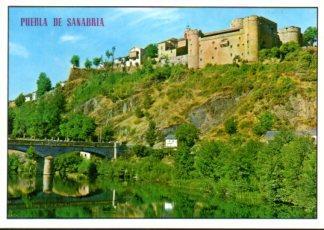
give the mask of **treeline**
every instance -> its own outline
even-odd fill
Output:
[[[258,140],[242,138],[239,134],[232,135],[229,141],[198,141],[198,131],[191,125],[182,125],[176,133],[179,143],[179,147],[176,151],[168,150],[156,150],[143,146],[136,146],[129,150],[128,154],[123,156],[117,161],[102,162],[98,167],[98,173],[103,174],[112,179],[133,180],[163,183],[175,186],[183,186],[193,188],[199,188],[214,195],[218,198],[246,205],[247,212],[240,217],[253,217],[248,214],[253,206],[264,207],[264,213],[259,213],[257,217],[270,218],[312,218],[316,217],[316,147],[313,140],[308,137],[298,137],[289,131],[282,132],[267,144]]]

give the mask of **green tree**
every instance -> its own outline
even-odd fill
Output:
[[[154,145],[157,138],[156,125],[157,124],[153,121],[150,121],[149,124],[148,130],[146,131],[145,136],[146,142],[152,147]]]
[[[93,119],[82,114],[73,114],[63,123],[59,126],[60,132],[63,137],[73,140],[90,140],[93,136],[96,127],[95,123]]]
[[[97,68],[102,62],[102,57],[94,57],[93,59],[93,63]]]
[[[25,103],[20,107],[16,108],[13,110],[14,114],[14,119],[12,125],[12,136],[15,137],[24,137],[27,135],[31,137],[35,137],[35,135],[30,135],[27,131],[32,129],[34,126],[34,121],[37,117],[36,116],[36,104],[33,103],[29,104]]]
[[[74,68],[75,67],[79,67],[80,59],[78,55],[73,55],[70,61]]]
[[[316,41],[317,43],[317,40],[318,32],[316,27],[309,27],[304,31],[303,35],[303,39],[304,45],[308,46],[310,46],[308,45],[313,46]]]
[[[175,133],[175,135],[178,141],[179,145],[183,145],[185,146],[192,147],[198,139],[199,137],[199,131],[194,125],[190,124],[182,124],[182,125],[178,127]]]
[[[92,62],[87,58],[84,64],[85,68],[90,69],[91,69],[92,65]]]
[[[152,58],[156,58],[158,53],[158,48],[156,44],[150,44],[146,46],[144,50],[144,60],[145,60],[149,58],[154,59]]]
[[[25,104],[25,97],[21,92],[19,95],[15,100],[16,107],[17,105],[18,107],[22,105],[24,102]]]
[[[229,155],[226,150],[227,150],[226,146],[222,143],[219,141],[215,142],[204,142],[199,145],[197,149],[195,149],[195,168],[200,176],[215,179],[213,180],[218,180],[225,175],[227,171],[224,167],[226,167],[226,162],[225,157]]]
[[[47,92],[51,90],[52,86],[51,85],[51,80],[47,77],[46,73],[42,72],[42,74],[41,72],[37,81],[37,89],[36,94],[37,98],[39,98]]]
[[[226,123],[224,125],[225,129],[226,132],[231,135],[236,133],[237,131],[237,124],[234,118],[233,117],[229,119],[225,122]]]
[[[47,138],[55,138],[59,137],[59,126],[61,122],[61,115],[65,108],[65,99],[63,94],[58,88],[54,91],[55,92],[44,97],[37,101],[36,110],[34,116],[31,117],[31,126],[27,129],[27,133],[31,136],[42,138],[46,137]]]

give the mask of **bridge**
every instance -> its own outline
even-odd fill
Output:
[[[41,157],[52,156],[54,157],[58,155],[70,152],[77,151],[82,152],[80,151],[86,152],[108,158],[116,158],[117,156],[126,152],[127,148],[126,144],[121,144],[117,142],[90,142],[68,141],[46,140],[15,139],[8,139],[8,149],[16,150],[26,152],[29,147],[32,146],[34,147],[36,153]]]

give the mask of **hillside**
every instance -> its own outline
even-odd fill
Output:
[[[154,67],[149,61],[141,68],[128,72],[106,69],[87,69],[71,68],[65,87],[58,86],[53,90],[35,101],[26,102],[21,106],[10,108],[9,113],[9,135],[16,137],[49,138],[62,138],[67,137],[74,122],[78,123],[78,119],[86,119],[81,124],[88,124],[88,128],[83,135],[78,135],[76,139],[83,140],[90,137],[94,140],[98,140],[104,127],[109,126],[113,134],[110,138],[131,143],[145,144],[145,135],[150,121],[155,121],[158,139],[155,143],[161,145],[166,134],[173,133],[178,126],[184,123],[192,123],[200,130],[200,139],[228,139],[229,135],[225,132],[224,123],[231,118],[235,120],[238,132],[242,137],[251,138],[259,136],[263,133],[254,132],[265,113],[270,114],[273,124],[266,129],[303,131],[312,129],[316,127],[317,102],[317,50],[313,48],[304,49],[298,48],[294,45],[287,45],[278,58],[271,52],[260,52],[260,56],[263,62],[248,64],[234,64],[215,66],[210,65],[202,69],[193,70],[181,65]],[[62,123],[70,121],[76,119],[62,128]],[[70,138],[74,139],[71,133]]]
[[[257,122],[257,118],[264,110],[273,113],[276,119],[273,129],[278,130],[284,129],[305,130],[316,127],[316,99],[317,79],[316,60],[314,55],[310,63],[306,63],[300,57],[293,58],[279,62],[275,60],[265,63],[235,65],[209,66],[200,70],[190,70],[183,66],[161,67],[154,69],[150,66],[146,66],[132,73],[113,72],[101,70],[71,69],[67,84],[63,90],[67,98],[67,113],[73,112],[80,112],[94,118],[97,125],[96,134],[100,132],[100,127],[111,124],[116,131],[116,139],[136,143],[144,143],[144,136],[150,119],[155,121],[158,129],[163,133],[172,132],[177,125],[189,122],[198,127],[201,133],[200,138],[207,139],[227,138],[223,124],[230,117],[234,117],[238,124],[239,133],[245,136],[253,136],[252,128]],[[145,117],[136,116],[136,108],[144,113]]]

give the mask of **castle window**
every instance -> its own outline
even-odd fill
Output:
[[[247,40],[247,43],[249,43],[249,40]]]
[[[237,44],[237,47],[241,46],[239,45],[241,44]]]
[[[239,37],[239,40],[241,40],[241,37]]]
[[[217,50],[217,47],[214,47],[215,50]]]
[[[199,60],[202,61],[202,59]]]
[[[232,53],[230,53],[231,58],[232,57]]]
[[[214,56],[212,56],[212,59],[214,59]]]
[[[230,45],[230,48],[232,48],[232,45]]]

